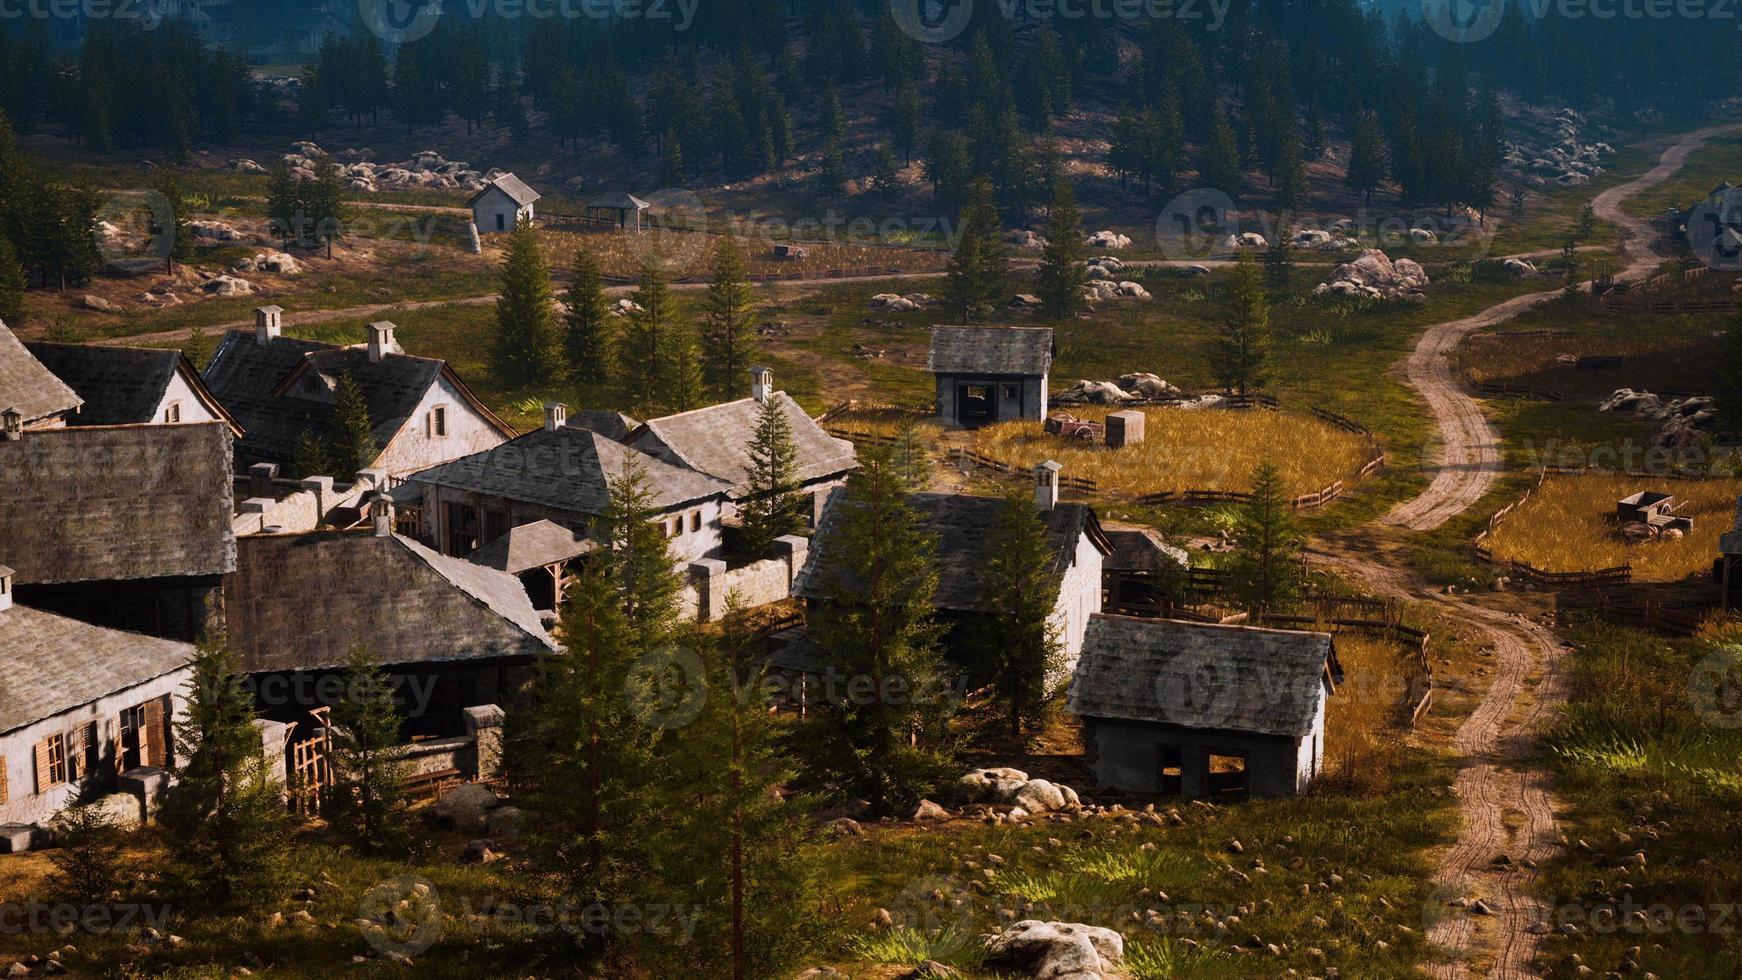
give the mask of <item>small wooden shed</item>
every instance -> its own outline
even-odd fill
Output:
[[[473,223],[479,231],[486,233],[513,231],[521,221],[532,222],[534,218],[534,204],[541,196],[512,173],[506,173],[489,182],[467,202],[473,213]]]
[[[1053,333],[1050,328],[970,326],[966,327],[938,327],[933,330],[927,368],[935,375],[938,415],[947,422],[970,428],[1019,419],[1042,420],[1047,406],[1047,380],[1054,353]]]

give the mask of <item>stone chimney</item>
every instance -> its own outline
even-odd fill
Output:
[[[390,537],[394,532],[394,507],[391,499],[386,493],[377,493],[371,499],[369,506],[369,511],[371,518],[374,537]]]
[[[1063,466],[1056,461],[1048,460],[1035,466],[1035,496],[1037,507],[1043,511],[1053,511],[1058,503],[1060,482],[1059,475]]]
[[[0,564],[0,613],[8,610],[13,604],[12,590],[14,570],[6,565]]]
[[[22,439],[23,433],[23,419],[21,414],[11,407],[0,412],[0,441],[18,441]]]
[[[544,406],[544,430],[551,432],[556,432],[563,428],[566,423],[566,416],[567,408],[566,404],[558,402],[546,402]]]
[[[255,310],[256,328],[256,342],[263,346],[280,336],[282,308],[275,305],[259,307]]]
[[[401,353],[394,339],[395,324],[389,321],[378,321],[369,325],[368,356],[371,363],[380,363],[388,353]]]
[[[771,368],[764,366],[754,366],[750,370],[752,380],[751,389],[752,395],[758,404],[766,404],[774,392]]]

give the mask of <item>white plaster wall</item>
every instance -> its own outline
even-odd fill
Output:
[[[119,733],[120,711],[169,694],[172,708],[166,721],[171,727],[186,709],[185,690],[191,676],[191,669],[185,668],[0,736],[0,755],[4,755],[9,799],[0,806],[0,823],[37,824],[51,817],[84,787],[112,786],[115,774],[112,746]],[[96,773],[76,784],[62,783],[40,795],[36,793],[35,745],[55,733],[72,732],[92,721],[97,721],[100,758]]]
[[[416,410],[374,463],[374,467],[386,469],[389,476],[397,480],[436,465],[493,448],[506,442],[507,438],[474,409],[447,378],[443,377],[425,393]],[[439,404],[447,407],[447,436],[431,437],[429,430],[429,413]]]
[[[166,421],[166,412],[172,402],[180,402],[182,423],[214,421],[218,420],[218,416],[211,412],[199,398],[179,371],[173,375],[163,398],[155,409],[152,421],[161,423]]]
[[[1296,766],[1296,793],[1303,793],[1318,774],[1322,773],[1324,739],[1328,693],[1325,686],[1321,684],[1311,732],[1298,740]]]
[[[1102,610],[1102,572],[1104,556],[1087,533],[1078,537],[1072,563],[1063,576],[1058,600],[1051,618],[1058,628],[1065,661],[1060,680],[1067,680],[1074,670],[1080,655],[1089,618]]]
[[[512,231],[516,226],[518,219],[523,216],[530,220],[534,214],[532,206],[518,207],[510,197],[498,188],[491,188],[473,206],[474,219],[481,234],[487,234]],[[497,215],[503,216],[502,227],[498,228]]]

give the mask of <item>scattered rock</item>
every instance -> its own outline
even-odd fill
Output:
[[[1123,961],[1124,945],[1122,936],[1109,929],[1072,923],[1023,920],[1002,933],[991,936],[987,942],[987,964],[1000,969],[1018,969],[1031,976],[1048,980],[1096,980],[1115,974]]]
[[[211,295],[223,297],[233,297],[251,295],[254,291],[254,285],[247,280],[228,275],[218,275],[204,282],[201,286],[202,290]]]
[[[444,794],[433,808],[434,817],[442,824],[463,830],[482,830],[486,825],[488,812],[499,804],[499,799],[489,787],[476,783],[465,783]]]
[[[1014,230],[1006,236],[1006,241],[1019,251],[1040,251],[1046,248],[1048,243],[1044,237],[1031,230]]]
[[[1103,230],[1090,235],[1086,240],[1086,244],[1094,248],[1115,251],[1119,251],[1130,247],[1131,241],[1129,237],[1109,230]]]
[[[1031,294],[1016,294],[1011,300],[1008,305],[1014,308],[1037,308],[1043,305],[1042,301],[1038,296]]]
[[[460,857],[460,862],[466,864],[485,864],[494,862],[502,859],[502,855],[494,849],[494,841],[487,839],[474,839],[467,844]]]
[[[1518,277],[1534,276],[1538,274],[1538,269],[1532,262],[1517,258],[1508,258],[1501,263],[1504,271],[1513,276]]]
[[[113,314],[120,312],[120,308],[108,300],[92,294],[86,294],[81,299],[81,305],[85,308],[97,312]]]
[[[910,818],[915,823],[943,821],[951,819],[951,815],[947,809],[930,800],[921,800]]]
[[[1063,405],[1080,404],[1115,405],[1134,400],[1136,396],[1110,381],[1100,381],[1080,380],[1056,396],[1056,401]]]
[[[1380,249],[1367,249],[1353,261],[1337,266],[1329,280],[1314,288],[1313,295],[1333,295],[1387,300],[1425,298],[1422,291],[1430,281],[1424,269],[1413,260],[1405,258],[1393,261]]]

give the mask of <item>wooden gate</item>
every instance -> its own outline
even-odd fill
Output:
[[[290,782],[288,788],[289,803],[293,812],[305,817],[318,815],[327,789],[333,784],[329,759],[331,744],[330,727],[328,721],[329,708],[324,706],[311,711],[317,733],[307,738],[290,740]]]

